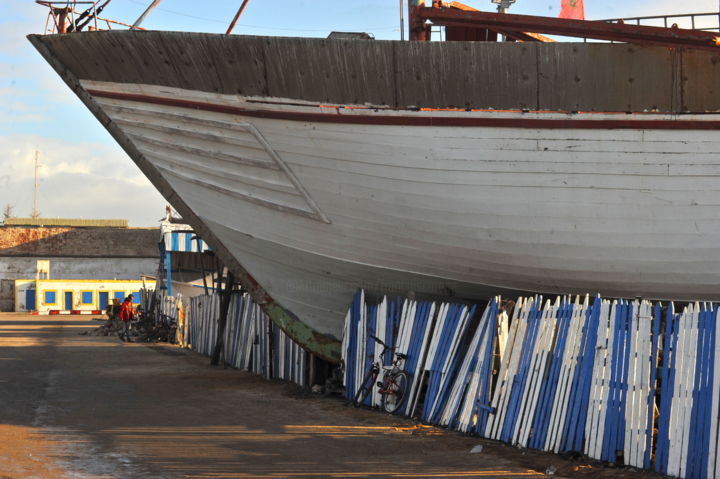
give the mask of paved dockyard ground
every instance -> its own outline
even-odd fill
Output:
[[[0,478],[239,478],[326,477],[341,478],[376,477],[541,477],[550,465],[558,468],[556,477],[636,477],[636,472],[602,468],[577,459],[567,461],[552,455],[525,451],[421,425],[368,410],[348,408],[341,400],[319,398],[286,384],[271,383],[237,370],[209,367],[209,359],[168,345],[126,344],[113,337],[82,336],[78,334],[100,324],[84,316],[49,317],[1,313],[0,318]],[[479,454],[468,453],[478,443],[484,446]]]

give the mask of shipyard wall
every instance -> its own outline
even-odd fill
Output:
[[[156,275],[159,258],[158,242],[160,237],[158,228],[82,228],[60,227],[45,228],[25,227],[0,227],[0,311],[15,311],[15,280],[35,278],[38,267],[38,260],[50,260],[50,277],[60,279],[138,279],[142,275]]]
[[[623,44],[559,43],[425,42],[311,39],[238,36],[171,32],[105,31],[29,37],[42,51],[47,48],[53,57],[80,79],[114,82],[159,85],[216,93],[274,97],[342,104],[372,104],[394,107],[552,110],[556,111],[659,112],[704,112],[720,110],[720,55],[710,52]]]

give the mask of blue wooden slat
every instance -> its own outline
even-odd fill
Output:
[[[615,314],[614,327],[612,332],[613,352],[611,358],[611,364],[610,368],[611,372],[608,388],[609,389],[606,416],[605,420],[601,459],[608,462],[615,462],[616,440],[615,441],[616,432],[616,427],[619,391],[620,361],[622,356],[621,351],[623,344],[621,344],[622,319],[623,313],[622,300],[619,300],[615,309]]]
[[[544,449],[549,425],[553,410],[552,406],[555,400],[558,384],[570,326],[573,307],[572,303],[563,298],[557,315],[558,321],[557,332],[555,336],[547,379],[542,384],[539,401],[529,446],[536,449]]]
[[[714,471],[715,464],[710,464],[709,459],[710,443],[713,438],[711,438],[711,427],[710,422],[718,419],[711,416],[713,399],[713,392],[715,381],[715,353],[717,325],[717,306],[710,304],[708,306],[707,318],[709,338],[708,373],[706,391],[706,405],[707,417],[710,417],[710,421],[704,422],[705,430],[703,437],[702,465],[701,476],[707,478],[711,467]]]
[[[486,341],[484,342],[487,346],[484,351],[482,367],[480,371],[480,380],[478,390],[478,400],[479,406],[485,406],[478,408],[477,415],[477,424],[475,429],[476,433],[484,432],[486,428],[489,414],[489,409],[491,398],[491,385],[493,364],[492,357],[497,335],[498,310],[499,306],[496,300],[493,298],[492,303],[491,311],[486,332]]]
[[[433,423],[439,423],[445,405],[449,399],[449,395],[451,391],[451,386],[454,382],[455,378],[453,374],[448,374],[439,394],[440,401],[433,418],[431,418]],[[458,348],[449,368],[449,371],[456,371],[463,352],[461,348]],[[461,334],[464,338],[468,331],[467,326],[471,321],[476,311],[476,307],[474,304],[469,311],[466,323],[466,326]]]
[[[626,301],[626,309],[624,325],[624,343],[622,368],[621,391],[621,396],[618,413],[617,442],[617,451],[623,451],[625,446],[626,411],[627,405],[628,384],[629,362],[631,354],[631,334],[632,322],[634,315],[633,303]]]
[[[517,373],[513,380],[513,384],[508,404],[507,411],[500,438],[505,442],[511,442],[516,423],[519,419],[518,414],[520,407],[520,402],[523,395],[527,380],[527,376],[539,328],[538,326],[542,313],[542,298],[536,298],[529,315],[528,320],[528,325],[522,345],[522,349],[519,368]]]

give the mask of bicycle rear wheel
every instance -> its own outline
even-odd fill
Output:
[[[388,381],[383,390],[381,403],[384,410],[389,413],[392,414],[398,411],[402,405],[404,401],[409,383],[409,375],[404,371],[400,371],[390,376]]]

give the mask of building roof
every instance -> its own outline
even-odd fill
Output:
[[[56,218],[7,218],[3,221],[5,226],[33,226],[40,227],[44,226],[49,227],[71,227],[90,228],[101,227],[128,228],[128,219],[78,219]]]
[[[0,227],[0,257],[49,257],[136,258],[157,258],[159,254],[158,244],[161,238],[159,228],[81,228],[59,227],[6,227]]]

